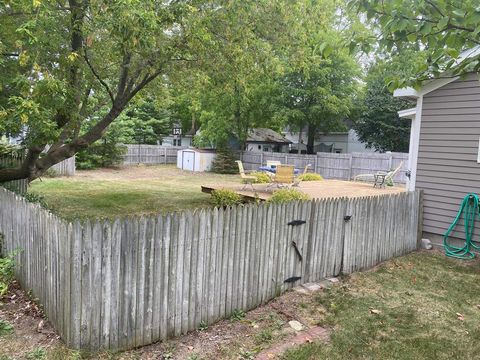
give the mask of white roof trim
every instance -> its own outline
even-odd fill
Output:
[[[416,98],[416,99],[442,87],[460,78],[457,76],[451,76],[453,77],[448,77],[435,79],[428,82],[421,88],[418,91],[413,88],[409,87],[398,89],[394,91],[394,97],[407,98]]]
[[[420,96],[418,92],[418,91],[411,87],[408,87],[404,88],[396,89],[393,94],[395,96],[394,97],[413,98],[417,98]]]
[[[416,107],[412,108],[399,111],[398,112],[399,117],[402,118],[409,118],[411,119],[415,117],[416,115]]]

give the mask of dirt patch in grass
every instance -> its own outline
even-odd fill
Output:
[[[57,348],[62,345],[58,336],[53,328],[43,317],[41,309],[26,293],[21,290],[15,281],[10,287],[10,292],[0,300],[0,321],[4,324],[9,324],[11,329],[0,332],[0,359],[10,357],[16,359],[22,359],[27,358],[28,354],[36,350],[42,349],[46,351],[51,348]]]
[[[296,332],[288,325],[288,321],[295,319],[308,326],[320,322],[321,316],[308,310],[316,308],[314,296],[301,294],[291,291],[265,305],[248,312],[236,311],[234,316],[207,327],[203,327],[186,335],[133,350],[119,353],[103,352],[92,354],[76,352],[66,348],[47,320],[43,319],[40,311],[34,302],[15,285],[5,298],[0,317],[13,325],[13,333],[0,337],[0,359],[10,359],[6,356],[16,359],[26,359],[31,354],[43,354],[37,358],[46,359],[131,359],[239,359],[252,359],[260,352],[295,336]]]

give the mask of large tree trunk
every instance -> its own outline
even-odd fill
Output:
[[[301,125],[299,132],[298,140],[297,151],[298,154],[301,154],[301,146],[300,146],[302,143],[302,134],[303,128]]]
[[[317,130],[316,126],[312,124],[310,124],[308,125],[307,140],[307,154],[314,154],[314,148],[315,138]]]

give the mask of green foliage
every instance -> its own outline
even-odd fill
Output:
[[[31,203],[38,204],[42,207],[46,209],[49,209],[49,206],[44,196],[36,193],[28,192],[24,194],[24,198],[29,202]]]
[[[162,104],[157,104],[151,96],[145,99],[141,99],[135,103],[131,104],[125,112],[121,114],[114,125],[119,136],[118,141],[125,144],[146,144],[155,145],[161,142],[163,137],[171,133],[172,122],[169,111],[161,108]]]
[[[201,321],[198,328],[199,331],[204,331],[208,329],[208,325],[205,321]]]
[[[250,175],[248,176],[255,176],[256,180],[255,179],[254,183],[271,183],[272,181],[271,177],[265,172],[261,171],[256,171],[248,174]]]
[[[10,284],[14,277],[15,262],[14,258],[15,254],[13,253],[4,257],[0,257],[0,297],[4,296],[7,292]]]
[[[327,58],[311,59],[309,67],[292,71],[286,74],[282,80],[283,107],[281,112],[291,129],[299,131],[307,127],[307,152],[312,153],[315,138],[319,132],[327,133],[331,131],[342,131],[346,130],[343,122],[349,115],[354,104],[353,99],[357,91],[358,85],[356,78],[359,74],[359,68],[353,57],[338,45],[339,40],[337,34],[328,34],[325,40],[332,48],[332,52]]]
[[[216,156],[212,163],[211,170],[212,172],[220,174],[238,174],[238,167],[235,156],[229,148],[224,146],[217,149]]]
[[[0,319],[0,337],[3,336],[7,335],[12,333],[14,329],[12,325],[6,320]]]
[[[373,66],[369,70],[366,81],[365,94],[361,104],[358,109],[357,117],[354,121],[353,127],[359,136],[359,140],[365,143],[369,147],[379,151],[409,152],[410,120],[402,119],[398,116],[398,111],[412,106],[411,102],[394,97],[385,83],[385,79],[396,76],[407,77],[414,73],[415,65],[418,60],[422,55],[408,51],[403,51],[401,55],[394,56],[391,59],[379,61]]]
[[[319,181],[323,180],[323,178],[320,174],[314,173],[305,173],[307,174],[302,174],[298,176],[299,180],[304,181]]]
[[[283,203],[292,201],[303,200],[309,200],[310,198],[308,195],[296,189],[281,189],[276,191],[272,194],[272,195],[268,200],[268,202],[273,203]]]
[[[242,203],[242,197],[234,191],[229,189],[220,189],[212,191],[212,203],[217,207],[227,207],[237,205],[241,203]]]
[[[46,349],[41,347],[38,347],[26,353],[25,357],[29,360],[39,360],[46,359],[47,357],[47,353]]]
[[[121,126],[122,124],[115,123],[110,128],[103,138],[95,142],[91,146],[77,154],[76,161],[76,167],[79,169],[90,169],[112,167],[119,165],[122,163],[127,150],[125,146],[119,145],[123,143],[125,138],[124,131]]]
[[[358,1],[352,0],[349,5],[357,11],[364,13],[371,22],[373,27],[377,28],[381,49],[387,52],[396,52],[408,48],[417,50],[419,54],[426,55],[426,61],[417,64],[415,77],[394,76],[389,83],[391,88],[403,87],[407,84],[420,85],[421,81],[434,77],[438,77],[442,72],[450,72],[455,75],[480,70],[480,60],[478,55],[462,59],[461,51],[478,46],[478,36],[480,32],[480,10],[477,0],[453,1],[406,1],[400,0],[380,1],[374,0]],[[376,45],[377,39],[370,39],[374,42],[361,42],[363,46],[369,48]],[[352,48],[357,45],[359,39],[352,37]]]
[[[242,349],[239,353],[239,359],[246,360],[254,360],[255,356],[255,353],[251,351]]]
[[[245,318],[246,314],[243,310],[239,309],[234,309],[230,317],[230,320],[233,321],[239,321]]]
[[[272,330],[270,329],[264,329],[255,335],[255,341],[257,345],[260,345],[266,343],[270,343],[273,337]]]

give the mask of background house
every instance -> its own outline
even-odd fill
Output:
[[[273,130],[266,128],[255,128],[250,130],[247,138],[245,144],[245,151],[258,152],[276,152],[285,153],[289,152],[289,147],[292,142],[281,134]],[[229,144],[230,142],[230,147],[234,150],[240,150],[241,146],[239,140],[235,138],[231,138]]]
[[[314,147],[314,152],[348,153],[357,152],[373,152],[376,150],[367,148],[359,139],[357,133],[352,128],[350,130],[343,132],[318,133],[315,138]],[[307,148],[306,144],[307,142],[307,129],[301,132],[301,138],[298,133],[287,129],[285,132],[285,137],[292,142],[290,149],[293,152],[297,152],[299,148],[302,153],[306,153]]]
[[[412,121],[410,144],[409,168],[411,172],[408,190],[424,190],[424,234],[437,244],[442,242],[443,235],[453,221],[464,196],[468,193],[480,193],[480,153],[479,149],[480,129],[480,84],[478,74],[470,74],[462,78],[450,76],[431,81],[418,90],[408,88],[396,90],[393,95],[414,101],[417,105],[411,109],[400,111],[399,115]],[[464,239],[463,223],[461,221],[452,235]],[[476,222],[475,234],[480,235],[480,223]]]

